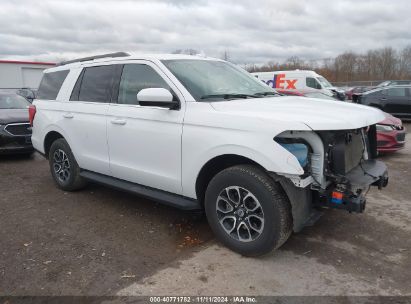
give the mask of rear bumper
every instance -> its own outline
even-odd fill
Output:
[[[376,186],[380,189],[387,186],[388,182],[388,173],[386,165],[382,162],[377,160],[366,160],[346,174],[343,182],[330,186],[320,197],[319,202],[320,206],[346,210],[350,212],[364,212],[366,201],[365,195],[370,186]]]

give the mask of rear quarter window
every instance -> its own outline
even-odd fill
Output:
[[[396,97],[405,97],[406,95],[406,89],[404,88],[392,88],[385,90],[385,92],[384,93],[389,96]]]
[[[43,77],[41,81],[37,95],[37,98],[40,99],[55,100],[63,83],[67,76],[69,72],[69,70],[61,70],[63,71],[58,71],[54,72],[44,73]]]

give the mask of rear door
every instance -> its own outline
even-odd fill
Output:
[[[410,117],[411,117],[411,87],[409,87],[405,90],[407,90],[407,97],[408,97],[407,101],[405,105],[405,116]]]
[[[392,114],[402,116],[409,111],[409,99],[408,92],[407,88],[403,87],[394,87],[383,90],[381,99],[385,105],[384,110],[385,111]]]
[[[174,85],[156,65],[147,61],[133,61],[133,63],[125,64],[119,82],[117,103],[110,104],[107,119],[109,153],[110,159],[110,167],[112,176],[125,180],[178,194],[182,192],[181,187],[181,146],[184,111],[185,107],[182,96]],[[137,100],[137,94],[141,89],[154,88],[166,88],[180,101],[181,107],[176,110],[151,106],[140,106]]]
[[[72,150],[81,168],[96,172],[103,174],[110,174],[107,140],[106,116],[112,96],[112,89],[114,77],[117,70],[115,65],[103,65],[99,66],[84,67],[75,85],[71,94],[70,101],[65,103],[62,118],[62,127],[67,135],[67,139]]]

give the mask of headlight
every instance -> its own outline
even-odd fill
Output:
[[[377,131],[384,132],[390,132],[394,130],[395,130],[395,126],[389,125],[385,125],[377,124],[376,127]]]
[[[308,148],[305,144],[301,143],[280,143],[281,146],[287,150],[296,157],[301,166],[304,167],[307,165],[308,161]]]

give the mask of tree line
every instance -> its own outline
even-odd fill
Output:
[[[289,58],[282,63],[271,61],[263,65],[249,64],[244,65],[245,69],[250,72],[255,72],[302,69],[314,70],[332,82],[376,81],[411,79],[411,45],[399,50],[389,47],[370,50],[364,53],[359,53],[351,51],[347,51],[334,58],[329,58],[318,60],[305,60],[295,56]]]

